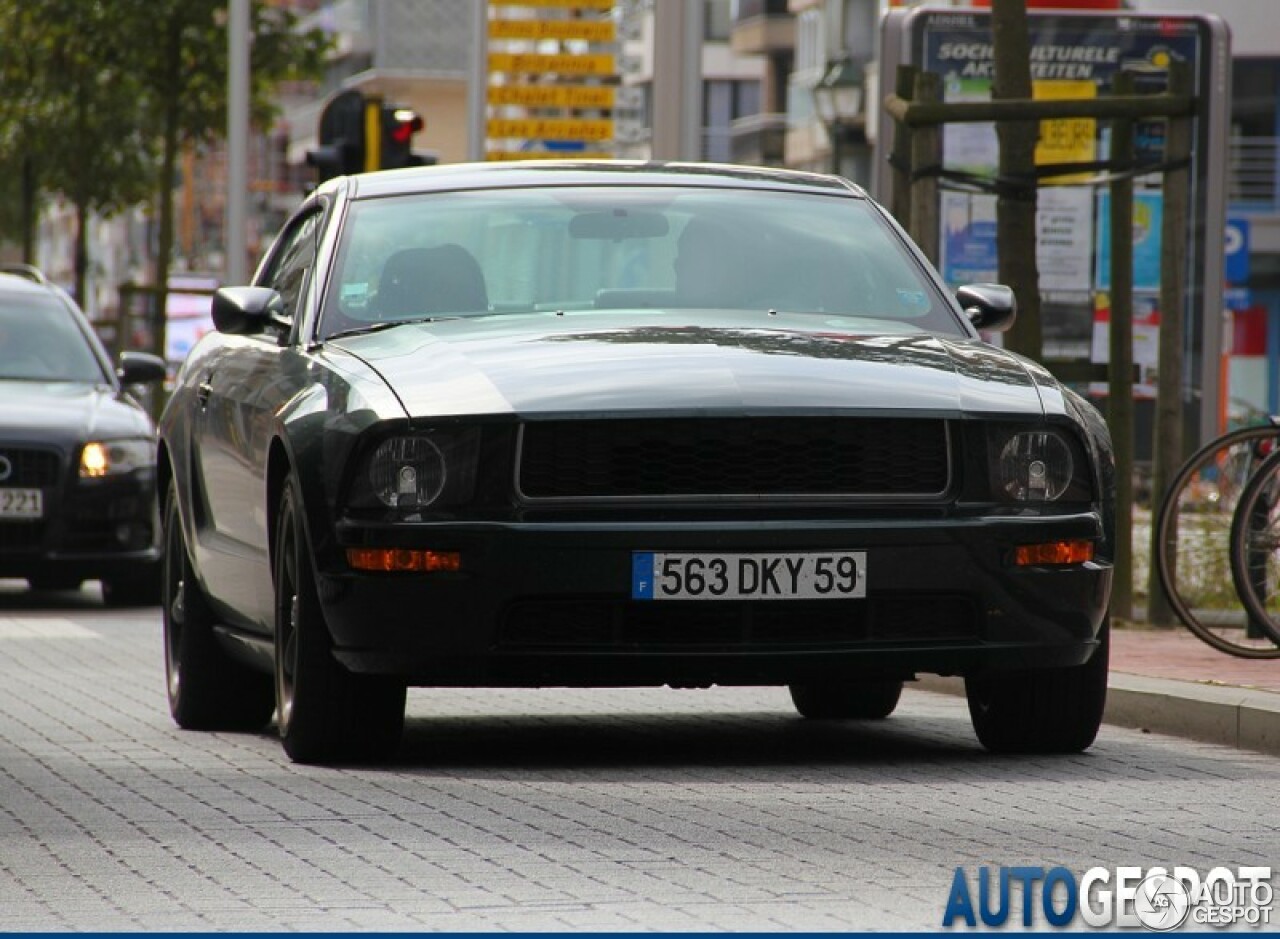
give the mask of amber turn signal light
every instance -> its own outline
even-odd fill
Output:
[[[1015,562],[1017,566],[1078,564],[1093,560],[1094,554],[1094,543],[1088,540],[1070,540],[1038,544],[1017,546],[1015,554]]]
[[[451,552],[382,548],[347,548],[348,564],[356,570],[387,572],[420,572],[461,571],[461,556],[459,552]]]

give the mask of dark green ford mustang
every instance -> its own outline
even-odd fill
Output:
[[[165,623],[169,700],[176,722],[188,728],[261,728],[275,715],[287,753],[301,762],[385,758],[398,745],[407,686],[788,685],[799,713],[811,719],[885,718],[916,673],[963,674],[977,737],[992,750],[1080,751],[1094,740],[1105,696],[1113,530],[1113,458],[1100,415],[1036,364],[983,342],[977,329],[1001,330],[1014,318],[1011,294],[983,284],[951,294],[886,212],[837,177],[706,165],[547,163],[434,167],[334,179],[311,195],[279,235],[250,286],[223,288],[213,302],[216,328],[188,357],[160,426],[159,488],[165,526]]]

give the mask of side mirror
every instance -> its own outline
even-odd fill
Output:
[[[167,373],[167,365],[164,359],[151,354],[134,351],[125,351],[120,354],[116,372],[121,383],[125,385],[154,383],[165,380]]]
[[[283,300],[277,291],[266,287],[241,286],[220,288],[212,295],[211,314],[215,328],[220,332],[236,335],[251,335],[265,332],[270,326],[288,331],[292,320],[285,314]]]
[[[969,284],[957,289],[955,296],[972,324],[975,328],[997,332],[1007,330],[1015,321],[1017,308],[1016,299],[1012,290],[1007,286],[996,284]]]

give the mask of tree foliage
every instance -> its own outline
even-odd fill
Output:
[[[160,243],[155,265],[157,286],[166,284],[173,242],[173,183],[179,150],[187,143],[206,142],[225,135],[228,67],[227,0],[0,0],[0,164],[34,167],[34,184],[41,193],[61,193],[84,212],[112,212],[152,197],[159,217]],[[252,0],[250,92],[253,118],[258,127],[267,128],[273,116],[272,91],[281,80],[316,76],[322,67],[328,39],[317,31],[299,32],[296,15],[284,7]],[[76,268],[81,277],[88,258],[76,257]],[[8,215],[24,218],[21,210]]]

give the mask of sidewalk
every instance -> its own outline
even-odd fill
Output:
[[[1115,628],[1112,635],[1111,671],[1105,722],[1113,724],[1280,755],[1280,659],[1256,660],[1237,658],[1211,648],[1185,629],[1130,628]],[[960,679],[927,677],[918,684],[923,690],[964,693]]]
[[[1185,629],[1126,628],[1114,630],[1106,722],[1280,755],[1280,659],[1256,660],[1233,657],[1209,647]]]

